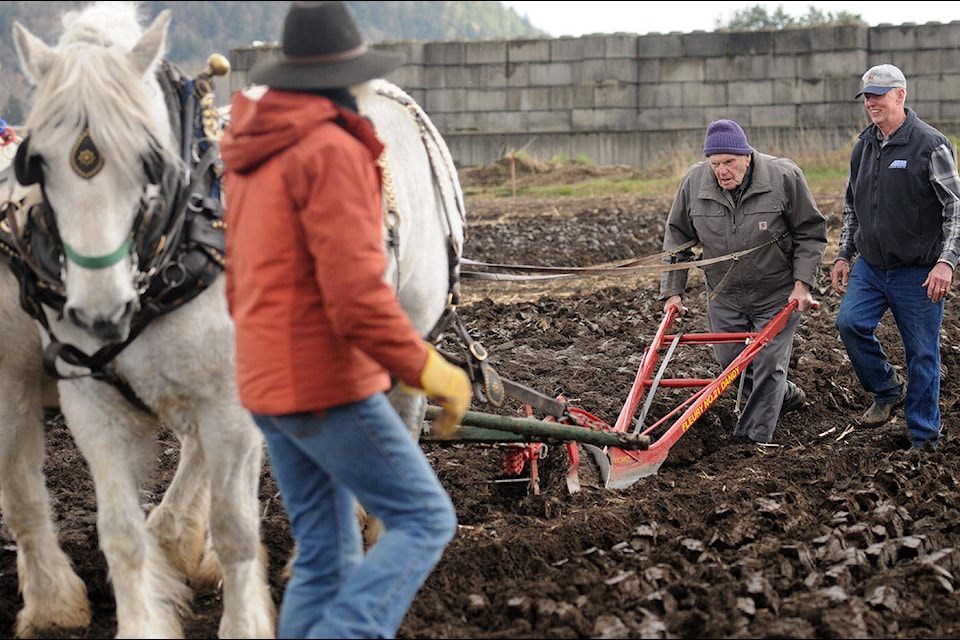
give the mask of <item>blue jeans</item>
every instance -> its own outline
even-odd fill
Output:
[[[872,393],[877,404],[896,402],[899,393],[893,370],[875,333],[877,327],[887,310],[891,311],[902,341],[907,370],[907,389],[904,406],[905,418],[913,446],[921,446],[928,440],[939,441],[941,421],[939,403],[940,381],[940,332],[944,311],[944,301],[932,302],[922,284],[930,272],[930,267],[909,267],[884,270],[872,267],[862,257],[857,259],[851,271],[847,291],[840,304],[836,325],[856,375],[865,390]]]
[[[455,508],[425,455],[382,393],[367,399],[331,409],[321,414],[305,413],[277,416],[253,415],[265,435],[272,471],[280,490],[298,552],[281,603],[278,630],[279,638],[393,638],[414,598],[457,531]],[[383,522],[386,532],[366,554],[355,509],[355,500]]]

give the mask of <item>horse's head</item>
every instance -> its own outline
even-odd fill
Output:
[[[15,160],[18,180],[22,183],[40,182],[62,248],[61,275],[66,300],[63,310],[64,318],[104,342],[123,341],[129,333],[131,320],[137,310],[142,279],[139,272],[135,238],[136,227],[157,203],[160,177],[179,160],[165,99],[155,72],[163,52],[171,12],[163,11],[146,30],[140,30],[134,6],[113,2],[96,4],[82,12],[68,14],[64,19],[65,32],[55,47],[48,46],[19,23],[14,23],[13,37],[21,68],[34,89],[31,110],[26,122],[27,135]]]

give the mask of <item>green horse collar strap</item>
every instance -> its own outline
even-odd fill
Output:
[[[133,242],[133,238],[128,238],[120,247],[113,252],[102,256],[83,256],[72,249],[67,243],[63,242],[63,251],[65,256],[71,261],[81,267],[89,269],[100,269],[109,267],[117,263],[130,253]]]

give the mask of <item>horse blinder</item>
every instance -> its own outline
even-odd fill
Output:
[[[29,137],[26,137],[19,145],[14,158],[14,169],[16,178],[19,183],[24,186],[29,186],[35,184],[40,183],[43,177],[43,173],[42,169],[43,161],[42,156],[31,154],[29,150]]]

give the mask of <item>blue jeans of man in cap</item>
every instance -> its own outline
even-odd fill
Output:
[[[279,638],[393,638],[414,598],[457,531],[455,508],[425,455],[382,393],[367,399],[331,409],[322,415],[306,413],[278,416],[253,415],[265,436],[273,474],[281,492],[298,553],[281,602],[278,630]],[[383,521],[386,532],[365,555],[354,500]]]
[[[907,391],[904,406],[904,413],[913,446],[921,446],[927,441],[938,442],[941,422],[939,403],[940,381],[940,332],[944,311],[944,301],[931,302],[923,283],[930,271],[930,267],[910,267],[887,269],[873,268],[861,256],[851,269],[847,291],[842,299],[835,323],[857,377],[866,391],[873,393],[875,403],[882,404],[896,402],[899,390],[894,372],[874,331],[886,312],[890,310],[901,336],[907,369]]]

